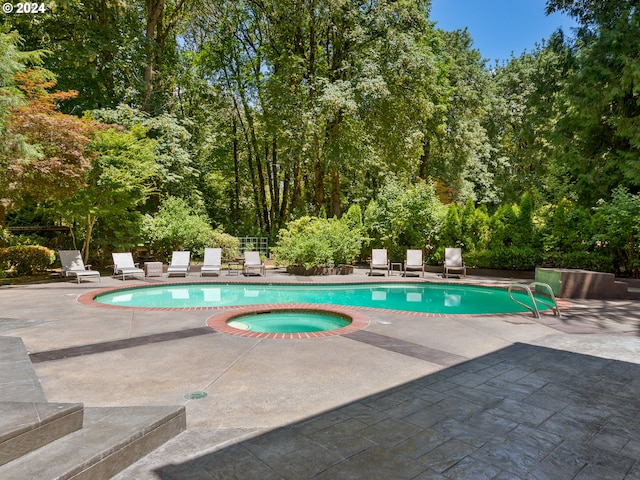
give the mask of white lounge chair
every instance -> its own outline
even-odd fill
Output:
[[[204,259],[203,264],[201,268],[201,276],[208,274],[214,274],[219,276],[221,273],[222,264],[221,259],[222,248],[205,248]]]
[[[167,270],[167,273],[169,277],[173,275],[181,275],[186,277],[189,271],[190,267],[190,251],[174,251],[172,254],[172,258]]]
[[[126,276],[138,276],[145,277],[145,273],[143,269],[139,268],[138,264],[134,262],[131,252],[124,252],[120,253],[112,253],[112,256],[114,264],[114,275],[122,275],[123,282]]]
[[[59,250],[58,252],[62,267],[61,273],[65,277],[67,277],[75,275],[78,283],[79,284],[82,278],[89,277],[97,277],[99,282],[101,281],[100,273],[97,271],[91,270],[91,265],[85,265],[79,250]]]
[[[406,276],[408,271],[414,270],[418,270],[422,271],[421,276],[424,277],[424,272],[425,270],[423,261],[422,250],[414,249],[416,250],[410,249],[406,251],[406,259],[404,263],[404,276]]]
[[[388,276],[389,272],[389,265],[387,257],[387,249],[372,249],[372,255],[370,265],[370,276],[373,275],[373,269],[379,269],[386,270]]]
[[[461,248],[445,248],[445,256],[443,277],[448,278],[449,274],[461,274],[466,278],[466,267],[463,262]]]
[[[263,276],[265,273],[265,265],[260,258],[260,253],[257,251],[244,251],[244,257],[243,274],[247,275],[253,270],[258,270],[259,275]]]

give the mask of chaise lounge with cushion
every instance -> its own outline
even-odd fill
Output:
[[[222,265],[221,258],[222,248],[205,248],[204,259],[203,264],[201,268],[201,276],[208,274],[214,274],[219,276],[221,272]]]
[[[99,271],[92,270],[89,264],[85,265],[82,258],[80,251],[76,250],[59,250],[58,252],[62,267],[61,273],[64,277],[75,276],[79,285],[82,278],[92,277],[97,278],[100,283],[101,279]]]
[[[446,248],[445,253],[444,270],[443,275],[446,279],[451,274],[461,274],[466,278],[466,267],[463,261],[462,256],[461,248]]]
[[[176,275],[180,275],[186,277],[190,269],[190,251],[173,251],[171,261],[168,267],[167,272],[168,276]]]
[[[114,264],[114,275],[122,275],[123,282],[126,276],[138,276],[145,277],[145,273],[143,269],[139,268],[138,264],[134,263],[133,257],[130,252],[123,252],[119,253],[112,253],[112,257]]]

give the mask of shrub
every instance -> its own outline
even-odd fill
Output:
[[[387,248],[391,259],[404,259],[407,248],[423,249],[428,255],[435,247],[436,241],[442,227],[446,211],[445,207],[440,203],[433,184],[421,181],[408,185],[402,184],[394,179],[390,179],[382,188],[377,200],[370,202],[364,213],[364,223],[368,234],[374,239],[373,246]]]
[[[465,262],[467,266],[471,267],[515,270],[533,270],[536,266],[540,264],[542,259],[540,254],[536,249],[529,247],[509,246],[511,247],[499,247],[492,249],[472,252],[465,255]]]
[[[218,247],[222,249],[222,261],[227,262],[232,261],[239,256],[239,239],[220,230],[212,230],[209,234],[209,240],[208,245],[212,247]]]
[[[18,246],[12,246],[0,249],[0,264],[5,268],[13,268],[18,275],[27,275],[44,271],[55,262],[55,252],[45,247],[30,245],[22,245]]]
[[[277,244],[272,250],[276,262],[281,265],[288,266],[302,266],[306,268],[319,267],[333,267],[340,264],[348,264],[353,262],[359,254],[362,247],[363,237],[361,229],[357,227],[357,221],[354,221],[357,212],[353,212],[340,219],[328,219],[306,216],[288,223],[286,228],[280,230]]]
[[[147,240],[154,250],[158,250],[166,256],[171,250],[190,250],[194,256],[202,256],[209,240],[209,236],[212,230],[206,216],[197,214],[182,198],[170,197],[163,202],[156,216],[144,215],[143,228]]]
[[[469,199],[466,204],[461,216],[462,234],[462,243],[466,251],[481,250],[487,247],[489,236],[489,216],[487,212],[486,206],[483,205],[478,208],[475,208],[473,200]]]
[[[613,273],[615,270],[615,260],[613,255],[596,252],[579,251],[575,252],[569,252],[561,255],[560,264],[561,268],[576,268],[596,271]]]

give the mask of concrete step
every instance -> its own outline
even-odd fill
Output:
[[[91,480],[108,479],[160,446],[174,436],[186,429],[186,415],[184,406],[145,406],[143,407],[109,407],[85,408],[82,428],[1,466],[0,467],[0,479],[28,479],[39,480],[60,479]]]
[[[28,355],[22,339],[17,337],[0,337],[0,402],[37,402],[46,403],[47,399],[42,389],[39,379],[36,374]]]
[[[70,404],[9,402],[0,402],[0,466],[42,447],[81,428],[83,423],[83,405],[78,403]]]

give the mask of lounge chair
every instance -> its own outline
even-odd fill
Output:
[[[222,264],[221,266],[221,256],[222,248],[205,248],[204,259],[203,264],[201,268],[201,276],[208,274],[214,274],[219,276],[221,273]]]
[[[247,275],[253,270],[258,270],[259,275],[263,276],[265,273],[265,265],[260,258],[260,253],[257,251],[245,251],[244,254],[245,258],[243,268],[243,274]]]
[[[422,271],[421,276],[424,277],[424,272],[425,270],[423,261],[422,250],[415,250],[409,249],[406,253],[406,259],[404,263],[404,276],[406,276],[408,271],[414,270],[418,270]]]
[[[188,274],[190,267],[190,251],[174,251],[172,254],[172,258],[167,270],[168,276],[177,275],[185,276]]]
[[[75,275],[78,283],[79,284],[82,278],[89,277],[97,277],[99,282],[101,281],[100,273],[97,271],[91,270],[91,265],[85,265],[82,259],[81,253],[77,250],[59,250],[58,252],[62,267],[61,273],[65,277],[67,277]]]
[[[461,274],[466,278],[466,267],[463,262],[461,248],[445,248],[445,254],[444,269],[443,276],[447,279],[450,273],[457,274],[463,273]]]
[[[388,276],[389,272],[389,265],[387,257],[387,249],[372,249],[372,255],[370,265],[370,276],[373,275],[373,269],[379,269],[386,270]]]
[[[145,277],[145,273],[143,269],[139,268],[138,264],[134,262],[131,252],[124,252],[120,253],[112,253],[112,256],[114,264],[114,275],[122,275],[123,282],[126,276],[138,276]]]

